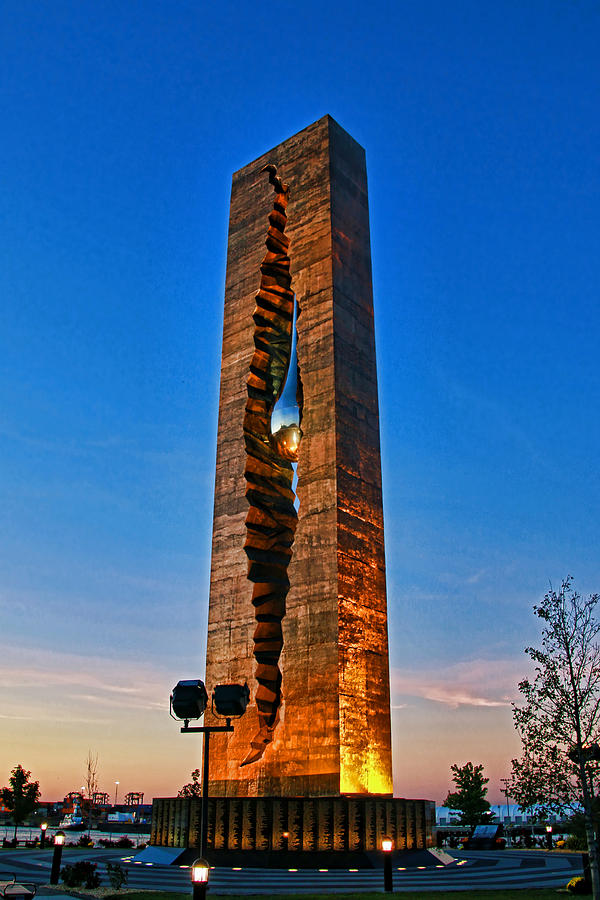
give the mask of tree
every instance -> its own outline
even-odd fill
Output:
[[[524,651],[536,665],[533,679],[526,678],[518,686],[524,700],[521,705],[513,704],[513,719],[523,745],[523,757],[512,761],[511,793],[522,808],[538,807],[543,810],[558,812],[583,810],[590,863],[593,897],[600,898],[600,873],[598,867],[598,849],[594,828],[594,778],[598,773],[600,726],[600,622],[596,617],[596,607],[600,598],[597,593],[583,599],[573,588],[571,578],[567,577],[558,592],[551,589],[540,604],[532,608],[543,623],[540,648],[528,647]]]
[[[88,836],[91,831],[91,825],[94,795],[98,789],[98,779],[97,775],[98,763],[98,753],[93,754],[91,750],[88,750],[88,754],[86,760],[86,767],[85,786],[87,790],[88,798]]]
[[[183,786],[178,793],[179,797],[189,798],[200,797],[202,796],[202,787],[199,782],[200,776],[200,770],[198,769],[193,770],[191,774],[192,781]]]
[[[9,787],[2,788],[2,803],[11,812],[15,826],[14,839],[16,841],[18,826],[23,823],[28,815],[35,810],[40,795],[39,782],[30,781],[31,772],[25,770],[19,763],[12,771],[9,781]]]
[[[452,778],[458,790],[449,793],[443,805],[460,812],[459,823],[465,825],[474,826],[488,821],[490,817],[490,804],[485,798],[487,791],[486,785],[490,780],[483,775],[483,765],[474,765],[469,761],[464,766],[452,765],[451,770],[453,774]]]

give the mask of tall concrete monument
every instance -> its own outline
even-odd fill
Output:
[[[287,217],[292,288],[298,304],[297,337],[298,367],[302,390],[302,439],[298,463],[298,521],[288,573],[290,584],[283,626],[281,718],[260,762],[240,768],[259,725],[255,709],[249,708],[232,737],[216,737],[210,779],[211,795],[279,795],[392,794],[388,650],[383,519],[367,185],[364,150],[328,115],[234,174],[232,188],[225,299],[206,676],[207,684],[247,681],[254,694],[253,636],[256,625],[244,545],[247,512],[243,423],[254,342],[254,313],[273,189],[262,168],[273,163],[290,189]]]
[[[355,851],[376,849],[382,834],[391,834],[398,850],[429,846],[435,805],[430,801],[393,799],[384,536],[367,183],[364,150],[328,115],[233,174],[225,296],[206,669],[206,686],[248,682],[252,701],[233,731],[211,737],[207,848],[211,851]],[[154,800],[152,843],[197,847],[198,800]],[[291,385],[299,415],[292,448],[274,438],[275,406]],[[216,724],[207,709],[205,724]]]

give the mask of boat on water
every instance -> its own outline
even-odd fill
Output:
[[[59,824],[59,828],[63,830],[82,831],[85,829],[82,816],[69,813],[63,817]]]

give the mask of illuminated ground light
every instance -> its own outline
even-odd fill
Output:
[[[242,867],[232,867],[232,871],[242,871]]]
[[[288,871],[291,872],[296,872],[299,870],[295,868],[289,868]]]

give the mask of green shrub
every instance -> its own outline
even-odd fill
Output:
[[[583,835],[572,833],[568,837],[565,843],[566,849],[576,851],[587,851],[587,843],[585,835]]]
[[[80,861],[76,863],[67,865],[62,869],[61,874],[62,879],[67,886],[72,887],[86,886],[89,890],[100,886],[100,877],[97,872],[97,864],[87,861]]]
[[[117,863],[113,864],[109,862],[107,864],[107,873],[111,887],[117,891],[125,884],[127,884],[128,876],[126,869]]]
[[[134,844],[133,841],[126,836],[124,836],[115,841],[115,847],[128,849],[133,848]]]
[[[566,886],[568,892],[575,894],[591,894],[591,886],[587,880],[580,876],[578,876],[571,879]]]

